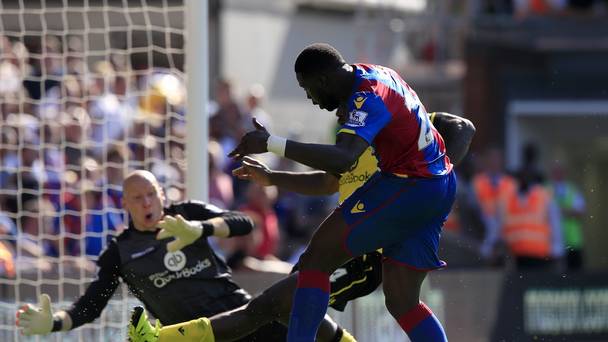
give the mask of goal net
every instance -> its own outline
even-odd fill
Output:
[[[160,180],[170,201],[181,200],[184,195],[185,151],[184,8],[182,0],[0,0],[0,341],[97,341],[124,340],[129,311],[136,302],[121,285],[98,321],[68,333],[28,338],[20,336],[15,326],[15,310],[24,303],[36,303],[40,293],[50,293],[54,310],[64,309],[84,292],[87,284],[94,278],[96,258],[112,236],[125,228],[127,220],[120,203],[122,177],[131,170],[142,168],[152,171]]]

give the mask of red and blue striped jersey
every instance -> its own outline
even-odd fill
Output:
[[[443,139],[431,122],[423,105],[414,90],[392,69],[376,65],[362,64],[354,64],[356,79],[352,95],[348,101],[348,118],[345,124],[341,127],[340,132],[344,133],[357,134],[374,147],[379,163],[379,167],[382,171],[410,177],[430,178],[447,174],[453,169],[447,154]]]

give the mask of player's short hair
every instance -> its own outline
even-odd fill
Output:
[[[296,73],[304,74],[308,74],[328,71],[340,67],[346,63],[339,51],[329,44],[323,43],[315,43],[308,46],[301,51],[296,60],[294,68]]]

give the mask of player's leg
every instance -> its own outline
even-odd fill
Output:
[[[351,255],[342,247],[343,237],[347,232],[347,225],[342,216],[340,210],[336,210],[323,222],[314,234],[309,245],[300,258],[299,265],[299,270],[296,288],[294,295],[289,324],[288,341],[313,341],[318,328],[327,310],[330,293],[330,275],[341,265],[351,259]]]
[[[415,227],[433,218],[434,214],[427,211],[423,206],[435,204],[430,200],[422,201],[409,195],[419,190],[415,181],[381,173],[377,173],[358,189],[335,211],[324,221],[314,234],[308,247],[300,259],[300,272],[289,325],[288,341],[313,341],[315,332],[326,310],[329,296],[329,275],[341,264],[351,257],[364,254],[405,239],[414,232],[399,224],[405,220],[402,216],[403,209],[412,206],[419,208],[417,215],[410,215],[409,219],[417,220]]]
[[[406,333],[412,342],[419,342],[423,341],[434,342],[443,342],[447,340],[443,327],[436,317],[432,312],[419,298],[421,286],[426,276],[427,272],[423,271],[414,270],[392,261],[388,261],[383,264],[383,288],[385,296],[385,303],[388,310]]]
[[[443,267],[444,263],[437,256],[441,227],[453,203],[455,192],[455,183],[454,174],[432,179],[400,179],[390,175],[381,175],[374,185],[360,199],[346,200],[343,213],[352,228],[346,239],[346,246],[355,253],[367,244],[374,243],[384,247],[383,253],[389,260],[383,264],[383,282],[389,311],[397,319],[413,341],[445,341],[445,334],[442,327],[425,305],[419,303],[420,286],[425,276],[425,272],[412,271],[412,269],[427,270]],[[376,213],[371,225],[366,217],[356,218],[359,214],[349,215],[346,211],[349,207],[357,208],[360,204],[366,211]],[[416,318],[422,316],[425,322],[416,322]],[[358,213],[362,210],[353,210],[349,212]],[[422,328],[418,328],[418,323],[422,324]],[[380,198],[386,198],[383,203]]]
[[[275,320],[287,325],[289,321],[289,316],[293,295],[296,285],[298,274],[294,273],[288,277],[276,283],[261,294],[257,296],[248,304],[234,310],[216,315],[211,318],[211,323],[214,334],[217,341],[231,341],[235,339],[241,338],[253,332],[260,327]],[[317,341],[341,341],[335,337],[342,333],[342,330],[327,314],[321,323],[317,336]]]
[[[383,288],[385,295],[387,308],[413,342],[425,341],[432,342],[443,342],[447,340],[443,327],[427,306],[419,301],[420,288],[429,270],[442,267],[446,264],[439,259],[437,253],[441,229],[453,202],[455,189],[455,180],[452,174],[442,179],[419,182],[413,189],[411,198],[405,198],[404,203],[408,203],[413,199],[424,203],[430,200],[432,205],[426,205],[421,208],[412,203],[403,207],[402,216],[414,225],[408,228],[412,233],[394,244],[384,249],[385,261],[383,265]],[[424,208],[431,219],[417,220]]]
[[[163,327],[152,326],[148,321],[144,311],[140,319],[141,312],[132,321],[128,334],[133,342],[145,341],[189,341],[209,342],[218,341],[257,341],[256,337],[265,336],[264,342],[268,340],[267,330],[257,331],[259,327],[265,327],[271,330],[277,326],[268,326],[275,320],[287,325],[289,318],[293,293],[296,285],[297,272],[273,285],[246,305],[231,311],[214,316],[210,319],[202,318]],[[350,342],[355,341],[353,337],[336,324],[327,314],[321,323],[317,337],[317,341],[330,342]],[[134,310],[134,317],[136,312],[144,310],[140,308]],[[156,340],[152,339],[151,336],[156,336]],[[145,334],[135,333],[139,331]]]

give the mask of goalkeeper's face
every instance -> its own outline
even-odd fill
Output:
[[[162,190],[154,178],[154,180],[139,177],[135,177],[124,182],[123,206],[128,212],[135,228],[142,231],[155,231],[157,224],[163,216],[163,208],[164,196]]]

